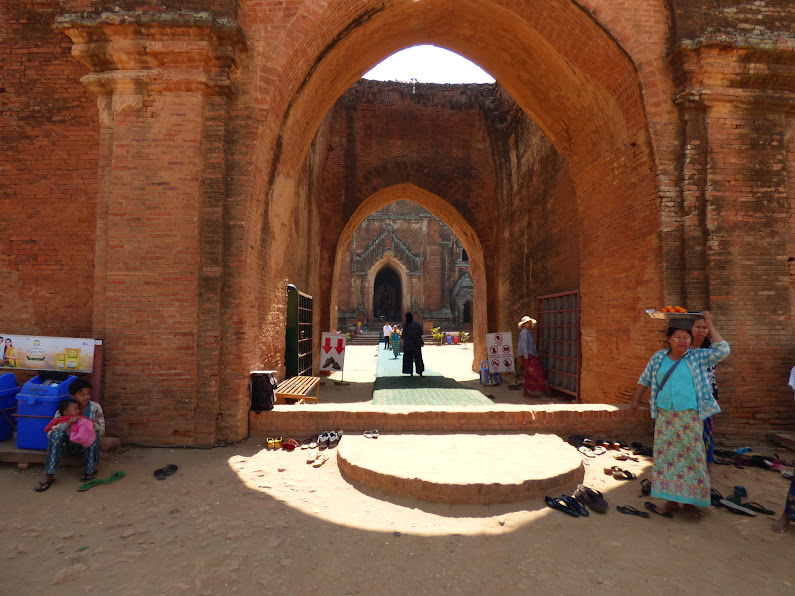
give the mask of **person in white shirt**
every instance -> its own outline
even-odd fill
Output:
[[[390,350],[390,336],[392,332],[392,326],[388,323],[386,323],[383,328],[384,349]]]

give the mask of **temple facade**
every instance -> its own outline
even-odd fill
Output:
[[[402,321],[404,313],[410,311],[427,327],[440,327],[444,330],[472,330],[474,285],[469,272],[469,256],[450,228],[438,218],[415,203],[403,200],[390,204],[367,217],[353,234],[347,253],[343,256],[339,282],[338,327],[343,330],[359,320],[373,323]]]

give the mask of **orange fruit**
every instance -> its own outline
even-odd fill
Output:
[[[673,312],[673,307],[671,306],[665,306],[662,312]]]

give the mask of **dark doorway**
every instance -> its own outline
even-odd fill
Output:
[[[464,304],[463,313],[463,324],[472,324],[472,304],[469,300]]]
[[[401,320],[402,304],[402,290],[400,278],[396,271],[387,265],[379,271],[376,276],[374,282],[373,309],[375,317],[382,320],[397,321]]]

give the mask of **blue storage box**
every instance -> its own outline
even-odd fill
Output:
[[[17,448],[46,450],[48,443],[47,434],[43,431],[57,411],[59,402],[69,398],[69,386],[78,377],[70,376],[65,381],[43,381],[38,376],[25,383],[17,396]]]
[[[13,415],[16,413],[17,405],[16,395],[20,392],[14,373],[5,373],[0,376],[0,442],[8,440],[13,436],[14,420]]]

